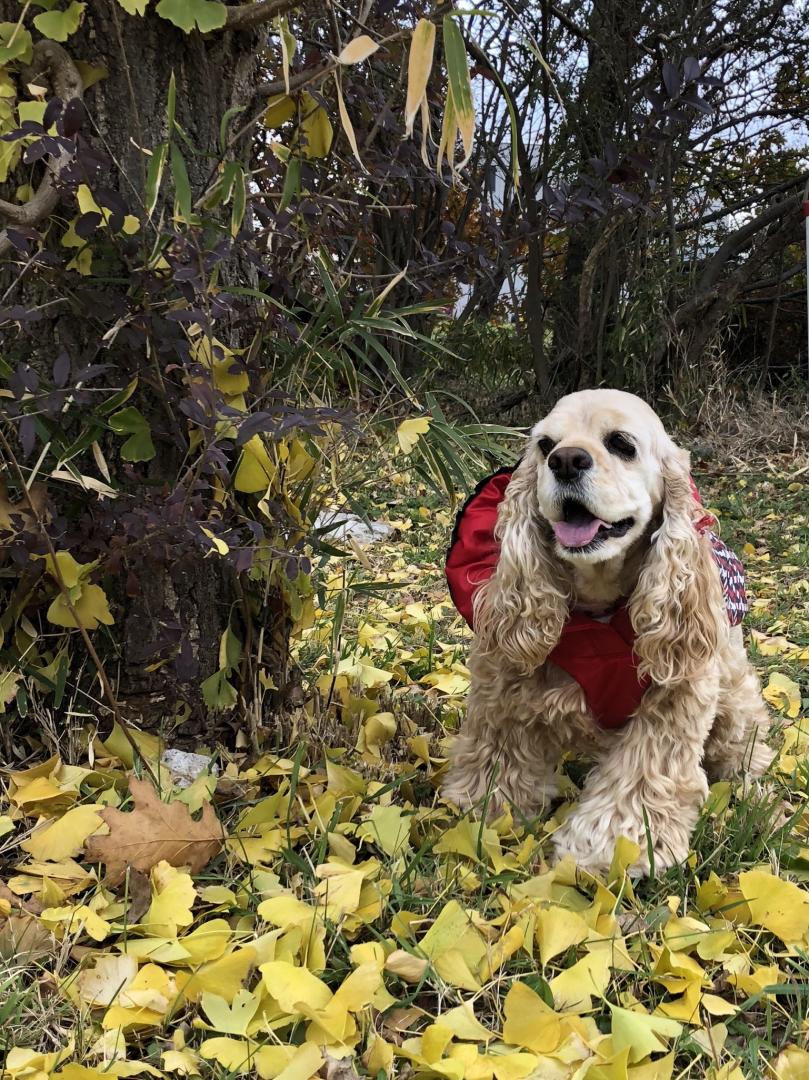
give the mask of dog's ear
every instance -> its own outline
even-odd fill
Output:
[[[653,685],[668,686],[699,676],[715,653],[726,622],[720,580],[711,554],[709,540],[695,529],[694,522],[701,512],[692,492],[688,453],[672,446],[661,462],[664,487],[661,525],[654,535],[629,605],[629,611],[636,638],[634,649],[639,661],[639,672],[651,678]]]
[[[566,569],[554,556],[550,540],[539,514],[536,486],[536,464],[529,453],[514,471],[499,509],[495,535],[502,545],[494,575],[476,592],[474,599],[474,623],[477,645],[483,652],[500,654],[526,675],[539,667],[559,640],[567,614],[569,589]]]

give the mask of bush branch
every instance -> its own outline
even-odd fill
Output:
[[[106,698],[114,718],[144,768],[159,790],[159,781],[135,738],[129,725],[122,715],[120,705],[110,683],[104,666],[97,652],[87,629],[81,622],[61,572],[53,543],[31,494],[16,456],[3,431],[0,428],[0,444],[17,478],[25,504],[46,544],[52,561],[54,576],[67,608],[79,631],[89,655],[96,669],[103,693]]]
[[[32,65],[21,73],[21,81],[26,84],[37,81],[43,74],[47,75],[54,93],[65,103],[83,96],[83,84],[79,71],[67,51],[58,44],[47,39],[34,44]],[[0,215],[10,223],[22,227],[34,227],[51,215],[58,205],[60,196],[56,184],[59,174],[72,160],[72,152],[65,150],[49,159],[46,168],[46,174],[33,196],[22,205],[0,200]],[[5,229],[0,234],[0,258],[13,247]]]

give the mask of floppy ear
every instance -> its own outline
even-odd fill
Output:
[[[513,473],[499,510],[495,534],[502,547],[494,574],[476,593],[474,599],[474,626],[478,646],[486,653],[499,653],[522,672],[528,674],[540,666],[558,641],[567,615],[569,587],[566,570],[554,556],[550,541],[543,530],[537,502],[536,485],[536,465],[528,454]]]
[[[691,488],[688,453],[673,446],[662,461],[664,492],[662,524],[654,537],[629,604],[630,617],[636,634],[635,648],[641,675],[649,675],[654,685],[672,685],[699,676],[715,652],[726,622],[720,581],[707,538],[696,531],[694,524],[699,512]]]

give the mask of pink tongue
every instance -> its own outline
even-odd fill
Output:
[[[573,548],[582,547],[588,544],[593,540],[601,526],[607,524],[599,519],[595,518],[591,521],[583,524],[576,524],[560,521],[553,524],[554,533],[557,539],[564,547]]]

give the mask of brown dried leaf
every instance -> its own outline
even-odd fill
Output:
[[[28,914],[10,916],[0,921],[0,961],[13,962],[22,966],[33,963],[45,956],[55,954],[58,950],[58,946],[53,935],[33,916]]]
[[[146,873],[162,859],[176,867],[187,866],[193,874],[201,871],[220,849],[223,841],[222,826],[210,804],[204,804],[200,821],[194,821],[186,804],[178,802],[163,803],[154,787],[147,781],[133,776],[128,783],[135,807],[130,813],[107,807],[100,815],[109,826],[109,835],[90,837],[85,846],[86,857],[107,864],[107,879],[112,885],[122,881],[128,867]]]
[[[34,915],[40,915],[43,909],[43,905],[37,898],[33,897],[26,900],[13,893],[3,881],[0,881],[0,900],[4,900],[8,901],[13,909],[16,908]]]
[[[147,875],[132,867],[129,872],[127,883],[127,896],[129,900],[127,911],[127,922],[132,923],[137,923],[149,908],[152,899],[150,879]]]

